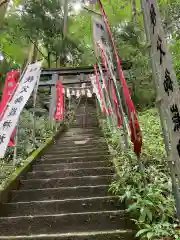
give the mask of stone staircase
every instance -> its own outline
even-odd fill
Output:
[[[40,240],[46,239],[51,240],[59,239],[66,240],[113,240],[118,239],[123,240],[127,239],[130,240],[134,239],[134,226],[128,217],[122,204],[118,203],[117,199],[108,192],[108,185],[112,180],[114,171],[109,158],[108,148],[104,140],[98,127],[95,110],[92,105],[87,107],[86,122],[83,118],[84,112],[84,105],[79,107],[76,118],[70,129],[45,151],[44,155],[37,161],[33,168],[33,171],[28,173],[26,177],[22,179],[20,189],[11,192],[11,202],[2,205],[1,209],[0,226],[0,240],[8,239],[11,240],[19,239],[23,240],[27,239]]]

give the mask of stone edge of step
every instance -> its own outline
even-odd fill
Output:
[[[76,198],[58,199],[60,200],[54,199],[56,200],[43,200],[37,201],[21,202],[11,202],[3,204],[3,206],[8,205],[6,206],[11,206],[19,204],[19,205],[23,204],[27,205],[25,204],[39,204],[48,203],[46,204],[51,203],[61,203],[68,202],[70,203],[74,201],[79,202],[83,201],[104,200],[118,200],[118,197],[117,196],[109,195],[111,196],[106,196],[100,197],[102,196],[92,197]]]
[[[67,237],[69,238],[70,237],[74,238],[74,237],[78,238],[79,237],[86,237],[84,238],[90,237],[101,236],[105,235],[105,236],[109,235],[113,235],[117,234],[121,235],[128,234],[135,234],[135,231],[133,230],[128,230],[130,229],[125,230],[121,230],[117,229],[118,230],[106,231],[102,231],[84,232],[76,232],[61,234],[44,234],[36,235],[24,236],[26,235],[18,236],[1,236],[1,240],[8,240],[12,239],[14,240],[19,239],[23,240],[21,239],[53,239],[51,238],[56,239],[63,239]]]
[[[38,218],[41,219],[51,217],[55,217],[53,218],[59,217],[63,217],[80,216],[97,215],[112,214],[116,215],[120,215],[120,218],[124,218],[127,213],[127,210],[110,210],[108,211],[99,211],[85,212],[69,213],[53,214],[38,215],[22,216],[3,217],[0,217],[0,221],[3,220],[3,221],[5,220],[9,221],[10,220],[20,219],[25,220]]]
[[[91,171],[96,170],[114,170],[113,167],[95,167],[91,168],[83,168],[77,169],[79,168],[69,169],[71,168],[67,169],[51,170],[44,170],[40,171],[38,170],[30,172],[27,173],[31,175],[35,174],[39,174],[44,173],[48,174],[60,172],[71,172],[84,171],[88,171],[89,169],[89,171],[93,170]],[[82,175],[81,177],[83,177]]]
[[[49,191],[54,190],[52,191],[57,190],[69,190],[76,189],[91,188],[108,188],[109,185],[105,184],[107,185],[96,185],[80,186],[67,187],[51,188],[47,188],[31,189],[26,189],[12,190],[12,193],[25,192],[40,191],[47,191],[51,190]]]
[[[135,231],[133,230],[128,230],[130,229],[125,230],[121,230],[117,229],[118,230],[106,231],[102,231],[84,232],[74,232],[70,233],[52,234],[42,234],[36,235],[24,236],[26,235],[18,236],[1,236],[1,240],[7,240],[14,239],[12,240],[21,239],[53,239],[51,238],[63,239],[67,237],[68,237],[69,240],[69,237],[75,238],[74,237],[78,238],[79,237],[90,237],[101,236],[106,235],[104,236],[110,235],[121,234],[119,235],[130,234],[135,234]]]
[[[84,176],[76,177],[72,177],[56,178],[39,178],[29,179],[21,180],[22,183],[26,183],[32,181],[40,181],[47,182],[53,180],[68,180],[73,179],[71,180],[82,179],[94,179],[94,180],[99,178],[108,177],[106,178],[111,177],[113,178],[115,176],[112,174],[110,175],[99,175],[93,176],[95,175],[89,176]]]
[[[56,163],[52,164],[40,163],[42,164],[38,163],[35,165],[34,166],[34,167],[38,166],[36,167],[43,166],[60,166],[58,167],[66,165],[68,166],[69,165],[87,164],[91,165],[89,164],[103,163],[101,164],[106,163],[108,164],[107,160],[103,161],[102,159],[101,161],[97,161],[85,162],[81,162],[83,161],[79,162],[65,163]],[[69,168],[64,168],[67,169]],[[81,169],[83,168],[78,168]]]

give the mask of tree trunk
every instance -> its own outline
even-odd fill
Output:
[[[51,52],[48,51],[48,68],[52,67],[51,66]]]
[[[0,0],[0,27],[4,19],[7,9],[9,2],[9,0]]]
[[[58,68],[58,54],[56,52],[56,68]]]
[[[137,15],[136,2],[136,0],[131,0],[131,4],[132,14],[132,20],[135,21],[136,21]]]
[[[32,63],[36,62],[38,57],[38,40],[36,40],[33,46],[33,50]]]
[[[31,63],[32,61],[33,50],[34,46],[33,43],[29,42],[31,43],[29,43],[28,54],[25,58],[22,66],[22,70],[26,67],[27,63]]]

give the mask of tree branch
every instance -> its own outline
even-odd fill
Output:
[[[0,3],[0,8],[4,6],[3,5],[7,4],[9,1],[10,0],[5,0]]]

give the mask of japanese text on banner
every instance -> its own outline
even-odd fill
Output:
[[[40,76],[42,61],[30,65],[28,66],[26,71],[21,81],[18,86],[14,95],[11,100],[3,117],[0,122],[0,158],[3,158],[5,154],[11,135],[18,121],[20,114],[28,100],[36,84],[40,77]]]
[[[171,144],[171,152],[170,156],[172,161],[176,162],[176,169],[180,176],[180,114],[179,110],[180,104],[180,93],[178,84],[176,76],[172,66],[172,61],[167,45],[164,32],[162,25],[158,8],[155,0],[144,1],[144,7],[148,20],[149,24],[148,29],[152,46],[152,53],[153,57],[152,61],[153,61],[156,69],[157,75],[156,85],[159,92],[158,93],[162,101],[163,108],[167,117],[168,121],[168,126]]]

